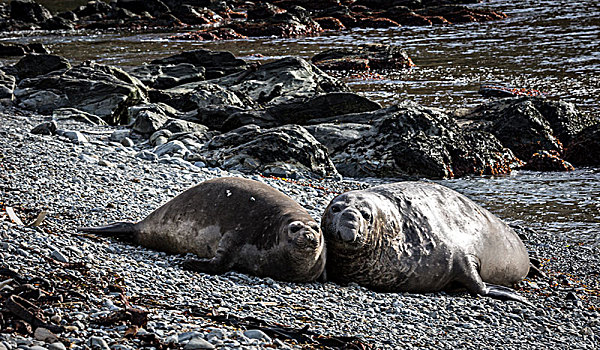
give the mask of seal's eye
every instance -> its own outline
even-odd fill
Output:
[[[371,214],[368,212],[363,210],[363,211],[360,212],[363,217],[366,221],[370,221],[371,218]]]
[[[303,226],[301,224],[297,223],[294,223],[290,225],[289,229],[291,233],[297,233]]]
[[[337,213],[341,211],[340,207],[336,205],[335,205],[331,207],[331,211],[334,213]]]

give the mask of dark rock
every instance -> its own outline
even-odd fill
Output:
[[[600,121],[595,122],[597,123],[586,128],[574,137],[566,149],[563,157],[568,161],[577,166],[589,166],[596,167],[600,166]]]
[[[596,123],[597,121],[592,118],[581,113],[574,104],[562,101],[551,101],[546,99],[536,98],[538,99],[531,99],[535,107],[540,113],[549,123],[553,131],[553,135],[559,139],[563,145],[569,144],[574,137],[587,127]]]
[[[86,123],[94,125],[108,125],[105,121],[99,117],[93,114],[82,111],[75,108],[59,108],[52,111],[52,116],[54,120],[61,120],[68,119],[75,120]]]
[[[13,93],[16,86],[16,79],[13,75],[7,74],[2,70],[0,70],[0,99],[6,99],[13,100],[14,97]]]
[[[158,91],[150,91],[150,99],[152,103],[162,102],[178,110],[185,112],[196,110],[200,108],[223,106],[230,106],[244,108],[255,105],[251,99],[244,94],[244,92],[238,91],[233,91],[225,86],[206,81],[185,84],[169,89]]]
[[[25,45],[21,45],[10,43],[0,43],[0,57],[20,56],[24,56],[27,52],[25,47],[23,46]]]
[[[346,28],[342,22],[338,19],[334,17],[318,17],[313,19],[320,25],[322,29],[327,30],[331,30],[338,31],[345,30]]]
[[[75,27],[74,23],[71,21],[62,17],[56,16],[46,20],[40,24],[40,27],[45,30],[73,30]]]
[[[231,116],[223,125],[223,130],[230,130],[244,125],[253,124],[263,127],[270,127],[288,124],[298,124],[302,125],[309,124],[312,119],[326,118],[351,113],[358,113],[372,111],[382,108],[379,104],[359,95],[352,93],[338,92],[336,93],[328,93],[309,98],[301,98],[295,99],[290,102],[271,106],[262,111],[244,112],[237,113]]]
[[[384,12],[384,16],[393,20],[402,25],[414,25],[419,26],[428,25],[432,25],[433,23],[429,18],[414,12],[409,8],[404,6],[394,6],[396,7],[389,8]]]
[[[76,16],[81,18],[85,17],[98,16],[100,20],[114,10],[107,2],[96,0],[98,1],[90,1],[85,5],[77,8],[73,12]]]
[[[71,64],[65,58],[56,55],[40,54],[28,54],[17,62],[14,66],[17,76],[22,79],[35,77],[56,71],[63,71],[71,68]]]
[[[398,105],[372,112],[347,115],[331,118],[329,122],[340,119],[342,124],[337,124],[341,130],[349,123],[352,129],[357,130],[357,123],[369,126],[369,130],[359,129],[361,133],[360,139],[356,134],[349,134],[346,140],[336,140],[331,136],[318,136],[322,143],[334,139],[335,144],[325,144],[331,149],[335,150],[331,157],[338,170],[342,175],[354,177],[390,177],[423,176],[431,178],[448,178],[468,175],[499,174],[510,173],[511,169],[520,165],[520,161],[492,135],[488,133],[464,133],[452,118],[442,111],[414,105]],[[340,135],[339,130],[329,125],[329,132]]]
[[[476,122],[469,125],[468,128],[483,130],[492,133],[501,141],[504,146],[510,148],[520,159],[530,159],[532,155],[540,150],[562,152],[562,145],[556,138],[549,122],[537,107],[536,98],[512,98],[496,101],[479,106],[463,117]]]
[[[240,22],[234,22],[228,25],[239,33],[246,36],[251,37],[273,36],[274,37],[287,38],[303,36],[315,36],[323,31],[319,24],[306,14],[302,12],[295,12],[290,11],[283,13],[279,13],[273,16],[263,20]]]
[[[116,7],[123,8],[135,13],[139,14],[145,11],[149,13],[154,17],[158,17],[163,14],[171,12],[171,10],[163,1],[159,0],[116,0]]]
[[[287,102],[293,99],[311,97],[328,92],[346,92],[350,90],[345,83],[328,75],[310,63],[300,58],[294,57],[287,57],[267,64],[216,80],[215,83],[237,93],[244,93],[257,103],[264,105],[272,105]]]
[[[48,54],[49,52],[43,44],[30,44],[26,45],[11,43],[0,43],[0,57],[19,56],[23,56],[28,53],[35,53]]]
[[[57,124],[54,120],[46,122],[43,122],[34,127],[31,131],[32,134],[49,135],[55,135],[56,133],[57,128]]]
[[[10,16],[12,20],[21,21],[27,23],[40,23],[53,17],[48,9],[32,0],[12,0],[10,3]]]
[[[152,104],[142,104],[133,106],[128,108],[128,122],[136,132],[143,134],[151,134],[159,130],[171,119],[185,119],[187,115],[165,104],[160,103]]]
[[[120,69],[114,67],[87,62],[62,72],[53,72],[42,76],[21,80],[15,93],[20,107],[42,113],[49,113],[55,109],[63,107],[71,107],[100,117],[110,124],[118,124],[127,121],[127,107],[142,102],[146,99],[146,92],[143,84]]]
[[[458,23],[481,22],[504,19],[508,16],[500,11],[496,11],[480,8],[479,9],[453,5],[445,5],[443,6],[438,6],[428,7],[414,11],[418,14],[428,17],[442,17],[451,23]]]
[[[257,20],[268,19],[278,14],[286,12],[286,10],[280,8],[270,3],[266,2],[256,2],[252,7],[248,9],[247,14],[247,20]]]
[[[72,11],[67,11],[58,14],[54,17],[60,17],[69,21],[74,22],[78,20],[79,19],[76,13]]]
[[[396,27],[400,26],[400,24],[388,18],[380,17],[368,16],[364,17],[356,18],[356,22],[353,27],[364,28],[385,28]]]
[[[166,116],[149,109],[139,110],[139,111],[135,116],[135,120],[132,127],[133,130],[143,135],[150,135],[161,129],[168,121],[170,119]]]
[[[349,144],[362,139],[363,135],[371,130],[371,126],[367,124],[349,123],[342,124],[322,123],[324,124],[308,125],[303,127],[318,141],[322,144],[326,146],[330,155],[333,155],[344,150]]]
[[[316,178],[339,176],[334,166],[328,156],[326,148],[314,139],[303,127],[295,125],[288,125],[270,129],[262,129],[256,126],[246,126],[215,137],[209,141],[197,156],[200,161],[232,171],[240,171],[246,173],[261,173],[267,175],[295,178],[303,177]]]
[[[169,130],[172,134],[185,133],[205,133],[209,130],[206,126],[196,123],[178,119],[171,119],[162,126],[160,130]]]
[[[166,89],[187,83],[204,80],[205,69],[201,66],[196,66],[189,63],[180,63],[182,64],[170,65],[165,65],[151,64],[139,66],[134,68],[129,71],[129,74],[137,78],[147,86],[157,89]]]
[[[204,67],[206,71],[206,78],[211,79],[220,77],[245,70],[248,66],[244,60],[238,59],[231,53],[227,51],[212,51],[204,49],[199,49],[199,50],[183,52],[179,54],[161,59],[154,60],[150,63],[164,65],[172,64],[189,63],[198,66]]]
[[[215,24],[223,21],[223,18],[212,10],[205,7],[197,7],[189,5],[181,5],[174,8],[174,15],[178,18],[184,23],[194,25],[202,25]]]
[[[400,69],[414,66],[412,61],[405,51],[396,46],[375,44],[372,44],[357,48],[331,49],[318,54],[312,58],[312,62],[320,68],[327,70],[346,70],[350,67],[356,70],[367,70],[372,69],[376,70],[387,69]]]
[[[575,169],[570,163],[563,160],[557,152],[540,151],[533,154],[524,167],[524,169],[528,170],[541,171],[571,171]]]

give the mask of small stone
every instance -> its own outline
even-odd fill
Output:
[[[260,330],[251,329],[244,332],[244,336],[248,338],[253,339],[263,340],[268,342],[272,341],[270,337]]]
[[[58,324],[62,321],[62,317],[59,315],[54,315],[50,318],[52,319],[50,320],[56,324]]]
[[[66,347],[60,342],[56,342],[48,345],[48,350],[66,350]]]
[[[116,130],[109,136],[109,140],[116,142],[121,142],[130,135],[130,130]]]
[[[132,147],[134,146],[134,142],[128,137],[125,137],[121,142],[122,145],[126,147]]]
[[[92,156],[87,155],[85,154],[81,154],[78,158],[87,163],[93,164],[97,164],[98,163],[98,159]]]
[[[63,136],[67,137],[70,140],[74,143],[79,144],[86,143],[89,141],[88,140],[81,132],[77,131],[68,131],[68,130],[63,132]]]
[[[51,257],[56,260],[64,263],[68,263],[68,258],[64,256],[61,252],[57,250],[53,250],[50,254]]]
[[[186,147],[181,141],[175,140],[162,145],[156,147],[153,151],[158,157],[160,157],[164,155],[172,155],[176,153],[184,154],[189,153],[189,151]]]
[[[147,150],[144,150],[137,153],[135,157],[140,158],[145,160],[154,161],[158,160],[158,156],[154,153],[151,152]]]
[[[35,331],[34,333],[34,337],[36,340],[43,341],[49,343],[54,343],[58,341],[58,337],[50,331],[47,329],[42,327],[38,327]]]
[[[52,121],[46,122],[39,124],[31,130],[32,135],[33,134],[48,135],[52,135],[56,134],[57,127],[57,123],[53,120]]]
[[[579,299],[577,295],[573,292],[568,292],[566,296],[566,299],[569,300],[577,300]]]
[[[184,346],[184,350],[203,349],[213,349],[215,348],[212,344],[200,337],[196,337],[194,338],[193,338]]]
[[[87,344],[89,347],[95,350],[110,350],[110,348],[107,343],[104,339],[100,337],[93,336],[88,339]]]
[[[103,159],[101,159],[98,161],[98,165],[103,166],[110,167],[114,167],[114,163],[111,162]]]

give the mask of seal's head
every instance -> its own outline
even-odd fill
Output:
[[[374,224],[377,213],[377,209],[370,194],[356,191],[351,191],[334,198],[326,209],[321,222],[321,226],[326,240],[328,241],[341,243],[347,247],[354,247],[358,248],[364,245],[368,240]]]
[[[296,249],[300,251],[304,251],[319,250],[323,243],[323,236],[319,226],[316,221],[304,221],[296,220],[289,223],[286,227],[288,240],[294,247]]]

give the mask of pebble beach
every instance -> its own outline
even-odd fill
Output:
[[[522,227],[529,254],[543,261],[542,270],[548,277],[522,281],[518,289],[534,306],[472,296],[466,293],[376,293],[356,285],[340,286],[329,282],[302,284],[288,283],[231,272],[218,276],[189,272],[179,266],[184,258],[129,245],[112,239],[77,233],[77,227],[101,225],[122,220],[137,221],[184,190],[204,180],[225,176],[244,176],[265,182],[297,200],[318,222],[325,207],[337,193],[370,185],[364,182],[344,180],[313,180],[297,181],[231,173],[215,168],[199,168],[177,157],[165,157],[151,162],[138,157],[147,144],[134,138],[129,146],[111,140],[110,136],[118,127],[98,126],[70,120],[58,120],[58,135],[34,135],[29,132],[47,117],[5,107],[0,113],[0,206],[12,209],[23,224],[16,223],[4,209],[0,217],[0,294],[19,288],[19,280],[29,281],[47,294],[48,301],[39,306],[47,325],[35,328],[33,337],[0,332],[0,349],[119,349],[160,348],[203,349],[313,348],[438,349],[472,348],[483,349],[526,349],[549,348],[597,349],[600,342],[599,246],[595,245],[565,251],[564,242]],[[273,327],[312,335],[304,341],[270,331]],[[147,317],[137,326],[133,317],[122,319],[116,317],[133,308]],[[48,215],[40,222],[32,224],[44,210]],[[331,342],[325,345],[315,339],[329,337]]]

